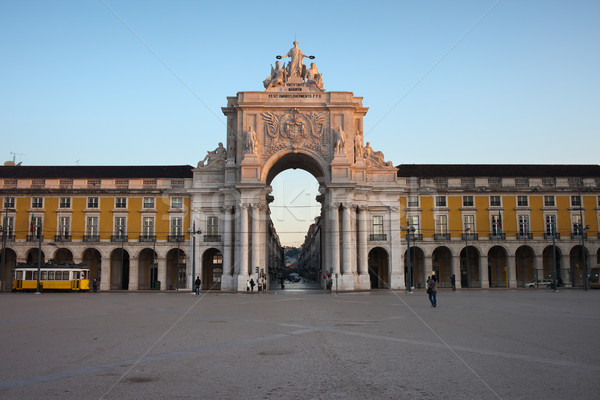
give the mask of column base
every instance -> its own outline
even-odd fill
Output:
[[[221,290],[224,291],[232,291],[236,290],[237,286],[236,287],[237,282],[232,275],[222,275],[221,280]]]
[[[398,290],[399,289],[405,289],[405,279],[404,274],[396,273],[392,273],[390,279],[390,288]]]
[[[236,279],[236,276],[232,277],[236,280],[237,283],[237,287],[232,290],[236,290],[239,292],[245,292],[247,287],[247,281],[250,281],[250,279],[254,279],[255,284],[257,280],[250,276],[249,275],[245,275],[239,274]],[[254,288],[256,292],[257,289],[256,284]]]
[[[370,276],[367,274],[362,274],[357,276],[356,289],[359,290],[370,290],[371,288]]]

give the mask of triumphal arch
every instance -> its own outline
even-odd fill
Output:
[[[192,222],[206,231],[197,251],[197,273],[220,282],[221,289],[245,291],[248,279],[257,279],[256,269],[265,269],[270,262],[273,243],[269,213],[271,182],[280,172],[292,168],[300,168],[312,174],[320,184],[318,200],[321,204],[321,229],[322,275],[332,271],[337,280],[339,290],[362,290],[371,288],[373,276],[369,274],[369,254],[376,250],[379,265],[377,273],[388,288],[404,288],[404,273],[401,263],[399,191],[396,181],[397,169],[364,140],[363,120],[368,110],[352,92],[325,91],[322,75],[313,61],[308,67],[305,62],[315,57],[305,55],[294,41],[294,47],[286,54],[278,56],[269,76],[262,82],[265,90],[240,92],[227,99],[227,106],[222,109],[227,118],[226,147],[221,143],[202,160],[194,171],[192,194]],[[207,273],[206,254],[222,254],[218,269]]]

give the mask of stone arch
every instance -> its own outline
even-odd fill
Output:
[[[171,248],[166,255],[166,266],[167,270],[166,277],[167,282],[166,283],[165,289],[174,290],[183,289],[187,287],[187,266],[186,262],[187,256],[185,252],[180,248]]]
[[[452,263],[453,257],[451,249],[445,246],[441,246],[436,248],[435,248],[432,254],[432,268],[438,278],[438,286],[445,286],[446,284],[450,285],[450,279],[452,275]],[[425,282],[427,273],[424,273],[424,279],[420,280],[423,284]]]
[[[590,259],[589,254],[587,248],[585,250],[585,261],[583,258],[581,245],[576,245],[571,248],[569,255],[569,266],[570,274],[573,286],[583,287],[584,281],[585,271],[584,264],[587,268],[587,272],[589,275],[589,269],[590,265],[589,260]]]
[[[92,279],[96,278],[100,283],[101,279],[101,262],[102,258],[101,254],[97,249],[93,248],[88,248],[83,251],[82,257],[82,263],[86,265],[90,270],[90,278]]]
[[[111,265],[110,270],[110,290],[128,290],[129,282],[129,272],[130,256],[128,251],[120,247],[113,250],[110,255],[110,261]]]
[[[485,285],[485,283],[480,284],[479,272],[480,268],[480,252],[477,247],[469,245],[469,246],[462,249],[460,255],[461,265],[460,282],[462,288],[476,287]]]
[[[302,169],[313,175],[320,185],[330,181],[328,164],[325,164],[319,155],[303,149],[285,149],[276,153],[267,160],[262,170],[261,181],[269,185],[278,174],[288,169]]]
[[[38,263],[38,259],[39,249],[37,248],[30,248],[26,253],[26,257],[25,257],[27,265],[28,264],[36,264]],[[45,253],[41,250],[41,262],[43,265],[46,261],[45,257]]]
[[[411,280],[410,284],[414,287],[419,287],[418,283],[424,282],[423,276],[425,275],[425,269],[424,265],[425,257],[423,250],[417,246],[411,246],[410,250],[411,268],[410,272],[408,269],[408,250],[405,250],[404,255],[404,269],[405,277],[407,288],[409,283],[409,279]]]
[[[371,285],[371,289],[376,289],[389,288],[390,279],[389,278],[389,254],[383,247],[374,247],[369,251],[368,258],[368,268]]]
[[[535,252],[530,246],[524,245],[516,249],[515,255],[515,261],[516,265],[515,268],[516,272],[517,284],[519,287],[523,287],[525,282],[530,282],[536,279],[535,256]]]
[[[55,251],[55,252],[53,256],[54,263],[57,264],[66,264],[73,263],[73,256],[72,251],[66,248],[60,248]]]
[[[542,276],[538,276],[538,279],[553,279],[554,275],[554,259],[552,250],[553,246],[550,245],[544,248],[543,253],[543,261]],[[560,249],[557,245],[555,248],[555,253],[557,276],[561,276],[562,264],[562,254]],[[569,277],[568,281],[570,282],[571,278]]]
[[[151,248],[147,248],[140,249],[133,257],[137,258],[138,264],[138,289],[142,290],[153,289],[157,287],[158,277],[158,266],[155,251]]]
[[[487,264],[488,271],[489,283],[490,287],[507,287],[508,259],[507,250],[501,246],[492,246],[488,252],[488,266]]]
[[[15,268],[17,263],[17,254],[13,249],[9,248],[4,248],[4,252],[0,252],[0,261],[4,256],[4,269],[2,279],[3,290],[10,290],[12,286],[13,277]]]
[[[221,277],[223,273],[223,256],[221,251],[216,248],[209,248],[202,254],[202,289],[208,289],[219,290],[221,287]]]

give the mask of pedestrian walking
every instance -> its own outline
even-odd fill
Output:
[[[436,297],[437,293],[437,285],[435,275],[432,275],[430,279],[427,286],[427,291],[432,307],[436,307],[437,305],[437,301]]]
[[[452,274],[451,279],[450,278],[451,282],[452,291],[455,291],[456,289],[456,279],[455,274]]]
[[[249,291],[253,292],[253,291],[255,284],[254,280],[252,279],[250,280],[250,284],[251,290]]]
[[[96,293],[97,293],[98,283],[96,278],[94,278],[93,283],[93,292]]]
[[[201,281],[198,275],[195,281],[195,293],[198,297],[200,289]]]

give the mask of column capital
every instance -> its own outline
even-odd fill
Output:
[[[358,210],[362,212],[366,212],[369,211],[369,206],[365,204],[361,204],[357,205]]]
[[[225,205],[223,206],[222,207],[222,211],[226,213],[228,212],[232,212],[233,211],[235,207],[232,205]]]
[[[342,208],[347,209],[356,209],[357,205],[353,203],[349,202],[345,202],[341,203]]]

